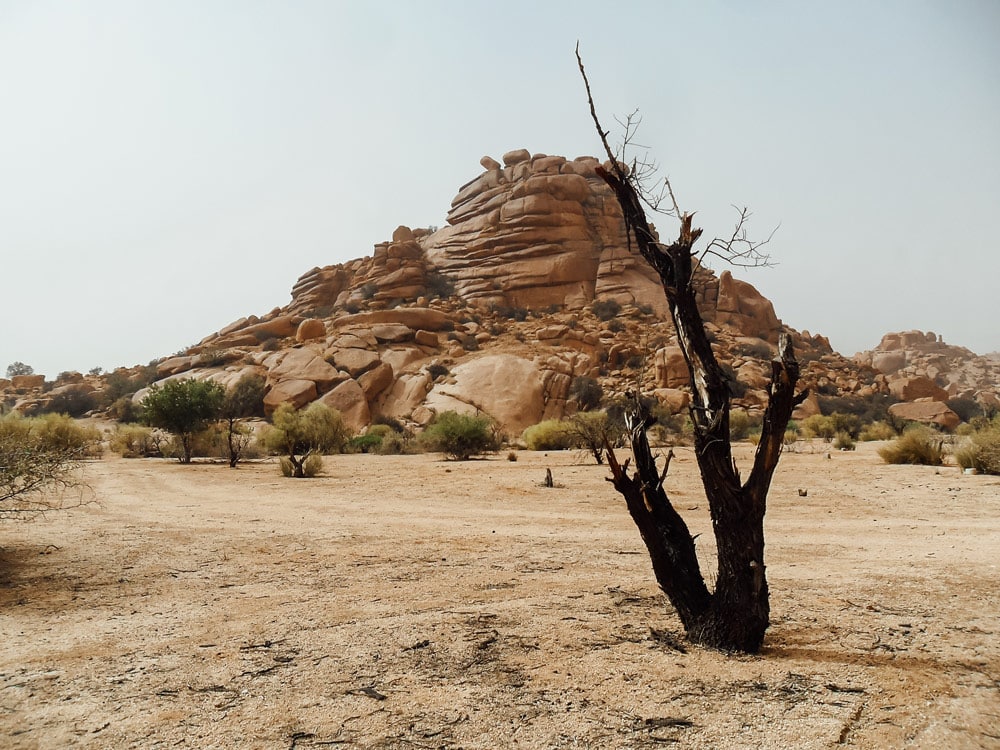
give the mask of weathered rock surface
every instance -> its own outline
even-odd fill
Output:
[[[869,365],[885,375],[890,391],[900,399],[907,401],[928,397],[941,401],[953,398],[973,399],[986,409],[1000,399],[1000,362],[988,356],[980,356],[965,348],[947,344],[935,333],[913,330],[885,334],[876,349],[856,354],[854,360],[860,364]]]
[[[930,399],[924,399],[917,401],[893,404],[888,410],[889,414],[898,419],[936,425],[950,431],[955,429],[961,422],[960,417],[944,403]]]
[[[673,412],[688,408],[689,378],[658,278],[630,249],[618,203],[595,171],[600,162],[590,156],[571,160],[515,148],[498,159],[483,157],[480,173],[457,191],[443,229],[397,227],[369,256],[308,271],[293,286],[290,303],[265,314],[240,318],[189,350],[156,363],[156,378],[210,377],[228,386],[250,370],[266,376],[268,412],[285,402],[300,406],[319,399],[341,410],[352,427],[359,430],[379,415],[423,425],[444,409],[478,411],[494,417],[512,436],[544,418],[560,418],[577,407],[569,393],[576,377],[596,378],[610,400],[636,388],[655,395]],[[848,360],[834,352],[824,336],[790,330],[802,366],[802,384],[813,392],[796,414],[818,413],[826,396],[868,397],[892,392],[903,398],[970,397],[999,404],[1000,362],[943,344],[935,335],[913,332],[886,335],[877,350]],[[771,303],[747,282],[699,266],[695,276],[697,299],[719,360],[740,384],[736,406],[758,413],[764,405],[776,340],[783,326]],[[0,385],[6,402],[43,403],[42,382]],[[593,304],[611,305],[612,300],[620,306],[609,320],[598,318]]]

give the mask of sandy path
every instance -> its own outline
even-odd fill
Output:
[[[327,459],[327,476],[311,481],[281,479],[272,465],[183,467],[166,461],[109,459],[86,467],[98,504],[0,529],[0,746],[10,748],[100,747],[639,748],[673,744],[694,748],[1000,747],[1000,590],[1000,480],[946,469],[884,466],[865,444],[857,453],[787,454],[779,467],[768,513],[768,562],[773,621],[762,656],[733,658],[696,648],[674,649],[680,625],[655,587],[640,539],[601,469],[577,453],[519,454],[519,459],[449,463],[434,457],[335,456]],[[667,483],[671,495],[699,538],[706,568],[712,552],[707,513],[690,450],[681,450]],[[558,488],[540,487],[546,466],[552,468]]]

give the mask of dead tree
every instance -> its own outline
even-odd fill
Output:
[[[620,463],[609,445],[606,449],[614,487],[621,493],[647,547],[658,584],[675,607],[690,641],[723,650],[754,653],[760,650],[769,621],[769,601],[764,554],[763,522],[770,483],[780,455],[785,430],[794,408],[805,399],[806,393],[794,393],[800,372],[789,337],[782,333],[772,371],[760,441],[747,479],[743,482],[733,457],[729,430],[731,394],[727,377],[715,357],[696,299],[694,272],[706,254],[713,254],[738,265],[762,265],[768,258],[760,250],[764,242],[749,241],[744,227],[750,214],[744,209],[730,238],[713,240],[697,256],[695,246],[703,231],[692,226],[693,215],[681,211],[667,179],[659,196],[652,195],[645,181],[650,175],[648,162],[624,162],[637,120],[630,116],[625,124],[625,137],[619,154],[613,153],[597,115],[583,63],[577,50],[579,69],[585,83],[591,114],[610,163],[597,171],[613,191],[622,209],[631,242],[660,278],[691,380],[692,396],[690,408],[697,461],[709,506],[717,548],[718,570],[714,590],[710,591],[700,570],[693,539],[684,520],[673,507],[663,486],[670,460],[659,470],[645,434],[655,420],[641,408],[641,399],[625,416],[635,464],[631,475],[628,462]],[[677,218],[680,226],[677,238],[670,244],[662,243],[647,219],[645,206],[658,211],[659,198],[669,198],[670,209],[660,212]]]

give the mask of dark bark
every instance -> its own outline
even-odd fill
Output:
[[[678,238],[670,245],[661,244],[646,217],[637,179],[613,155],[597,117],[586,76],[578,53],[579,68],[586,84],[591,113],[610,160],[608,169],[597,169],[620,203],[631,242],[659,276],[691,379],[692,399],[690,407],[697,461],[710,510],[717,547],[718,570],[714,591],[709,592],[699,567],[694,541],[683,519],[673,507],[662,485],[668,469],[658,470],[645,433],[654,420],[643,410],[638,394],[626,420],[636,469],[630,477],[627,463],[620,465],[610,445],[606,447],[614,487],[621,493],[647,547],[657,581],[677,611],[690,641],[727,651],[758,652],[769,624],[769,596],[764,559],[763,523],[767,494],[782,448],[782,439],[793,410],[807,395],[794,393],[799,373],[789,337],[782,333],[774,362],[761,437],[748,479],[743,483],[732,454],[729,430],[730,394],[728,379],[715,357],[696,300],[694,284],[695,257],[692,248],[703,232],[692,226],[692,215],[681,213]]]
[[[729,432],[730,392],[726,376],[715,357],[696,302],[693,281],[695,262],[692,249],[702,230],[692,228],[691,216],[683,215],[678,239],[668,247],[660,244],[648,223],[637,192],[621,168],[614,174],[599,167],[598,172],[616,194],[639,252],[659,275],[691,378],[695,450],[703,485],[709,504],[718,551],[718,573],[714,591],[709,593],[699,569],[694,543],[686,525],[668,500],[645,434],[652,420],[637,405],[628,418],[631,445],[637,466],[632,478],[608,450],[615,488],[623,495],[649,552],[657,581],[678,612],[690,640],[727,651],[758,652],[769,623],[768,587],[765,573],[763,524],[768,488],[782,448],[782,438],[794,407],[806,397],[794,393],[799,371],[788,336],[782,335],[773,369],[761,438],[749,478],[743,484],[732,455]]]

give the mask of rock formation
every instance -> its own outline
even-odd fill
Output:
[[[902,401],[909,402],[926,399],[942,402],[952,399],[975,400],[983,409],[992,410],[1000,409],[1000,362],[988,356],[980,356],[965,348],[947,344],[936,333],[913,330],[886,334],[875,350],[859,353],[853,358],[860,364],[874,368],[882,374],[891,393]]]
[[[657,276],[632,252],[618,204],[595,170],[598,160],[587,156],[572,160],[519,150],[505,154],[500,162],[484,156],[479,174],[459,189],[442,229],[396,228],[390,240],[375,245],[373,255],[308,271],[294,285],[289,303],[266,314],[239,319],[185,352],[156,362],[155,378],[207,377],[229,386],[249,371],[266,377],[268,411],[287,401],[300,407],[317,399],[339,410],[357,431],[383,416],[421,426],[445,409],[489,413],[513,435],[544,418],[559,418],[577,408],[570,391],[576,377],[596,378],[611,399],[637,386],[677,413],[688,405],[687,375]],[[819,394],[867,398],[892,391],[915,398],[984,392],[988,380],[995,384],[1000,363],[982,358],[958,379],[951,349],[926,335],[896,334],[883,340],[878,351],[851,362],[833,351],[825,337],[791,330],[803,367],[803,384]],[[700,267],[697,272],[698,300],[719,357],[739,384],[737,405],[757,411],[766,403],[771,358],[782,324],[770,303],[750,283]],[[4,390],[8,403],[38,405],[45,395],[19,381]],[[819,409],[815,396],[803,408]]]

